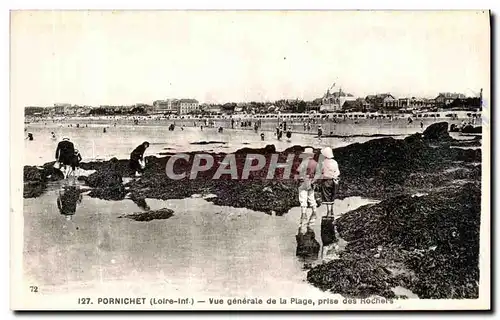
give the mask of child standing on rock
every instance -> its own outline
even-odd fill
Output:
[[[299,177],[300,184],[298,190],[299,201],[301,209],[301,216],[299,226],[299,232],[304,234],[307,230],[307,228],[311,228],[314,224],[316,219],[316,209],[317,205],[313,186],[314,182],[314,177],[316,173],[317,162],[314,159],[313,148],[305,148],[304,153],[305,157],[297,170]],[[308,215],[308,207],[312,208],[311,215]]]
[[[335,227],[335,219],[333,211],[333,206],[335,198],[338,192],[340,171],[339,170],[338,164],[334,158],[333,152],[330,147],[326,147],[321,150],[321,153],[324,158],[321,167],[321,180],[319,184],[322,199],[327,208],[327,214],[322,218],[321,227],[321,236],[323,245],[322,256],[325,256],[328,252],[329,248],[333,245],[337,246],[337,241]]]

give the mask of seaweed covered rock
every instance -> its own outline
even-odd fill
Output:
[[[200,145],[217,144],[227,144],[227,142],[220,141],[216,141],[210,140],[208,141],[202,141],[192,142],[189,144],[194,145]]]
[[[44,175],[43,171],[39,169],[35,166],[24,166],[23,173],[23,198],[32,198],[40,196],[44,191],[46,187],[46,178]]]
[[[388,298],[395,298],[395,293],[390,290],[398,285],[397,278],[393,277],[391,271],[375,259],[371,259],[361,255],[352,255],[338,259],[319,265],[310,270],[307,275],[307,281],[313,284],[323,290],[340,294],[346,297],[361,298],[365,298],[376,295]]]
[[[158,220],[167,219],[173,216],[174,211],[170,209],[164,208],[162,209],[156,210],[152,210],[144,212],[137,213],[119,216],[118,218],[128,218],[137,221],[144,221],[146,222],[154,220]]]
[[[257,149],[259,148],[246,148],[238,149],[236,152],[235,150],[235,154],[247,153],[262,154],[267,154],[276,153],[276,148],[274,144],[270,145],[267,145],[263,148]]]
[[[470,149],[450,148],[448,144],[441,143],[436,146],[432,146],[417,133],[402,140],[387,138],[372,140],[362,143],[355,143],[348,146],[335,149],[334,154],[341,172],[341,181],[339,191],[339,197],[362,195],[380,198],[382,194],[384,198],[403,193],[408,190],[408,184],[412,185],[412,190],[419,191],[428,187],[427,185],[420,186],[408,180],[414,174],[429,175],[444,171],[466,163],[481,162],[481,149]],[[439,184],[454,184],[454,181],[442,179]]]
[[[473,134],[477,134],[482,133],[482,126],[477,126],[467,125],[460,131],[463,133]]]
[[[120,200],[124,198],[126,193],[125,188],[123,184],[122,173],[118,169],[118,161],[114,157],[107,165],[103,166],[97,171],[86,178],[86,184],[94,189],[89,193],[89,196],[96,197],[107,200]]]
[[[265,181],[253,180],[242,180],[238,181],[232,180],[227,180],[223,182],[221,181],[214,185],[212,190],[218,197],[209,199],[213,204],[235,207],[242,207],[271,214],[274,211],[278,217],[286,213],[293,207],[299,206],[297,184],[292,180],[277,181],[269,180]]]
[[[116,185],[116,186],[101,188],[95,188],[90,191],[88,195],[91,197],[106,200],[114,200],[116,201],[125,199],[126,191],[123,185]]]
[[[41,168],[34,166],[24,166],[23,173],[23,198],[30,198],[37,197],[42,194],[45,190],[48,181],[58,181],[63,179],[64,177],[63,173],[60,170],[53,167],[54,161],[46,164]]]
[[[441,122],[437,123],[434,123],[429,126],[424,130],[423,135],[424,139],[432,141],[445,141],[452,140],[451,136],[449,135],[448,128],[448,123],[446,122]]]
[[[473,184],[467,184],[456,190],[446,190],[419,197],[407,195],[391,198],[374,205],[368,205],[348,213],[337,219],[337,229],[342,238],[349,242],[348,247],[358,246],[367,247],[373,247],[378,245],[395,244],[407,250],[420,249],[426,249],[433,246],[438,246],[439,250],[449,252],[460,248],[468,251],[471,258],[478,250],[479,240],[480,205],[481,193],[479,187]]]
[[[421,298],[478,298],[479,265],[479,235],[481,207],[481,191],[478,185],[470,183],[459,187],[435,191],[423,196],[404,195],[391,198],[374,205],[367,205],[345,214],[336,221],[338,233],[349,243],[340,260],[348,260],[356,256],[372,257],[377,248],[393,248],[391,261],[398,260],[415,275],[405,280],[401,285],[410,289]],[[316,286],[338,288],[324,276],[316,276],[310,279]],[[334,274],[339,272],[338,262],[322,266],[322,272]],[[352,287],[342,290],[355,293],[357,289]],[[346,267],[345,274],[357,272]],[[359,268],[354,264],[353,268]]]
[[[122,184],[123,180],[122,177],[122,173],[118,171],[116,166],[116,162],[112,159],[109,164],[100,168],[96,172],[89,175],[86,180],[87,185],[91,187],[98,188],[112,187],[113,186]]]
[[[35,166],[24,166],[23,173],[23,178],[24,182],[42,182],[45,180],[41,170],[39,169]]]

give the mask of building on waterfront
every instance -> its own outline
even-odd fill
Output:
[[[388,93],[384,94],[382,94],[383,97],[382,102],[383,108],[386,110],[392,110],[399,109],[398,99],[395,98],[392,94]]]
[[[172,114],[177,112],[176,108],[174,108],[175,103],[177,99],[168,99],[164,100],[157,100],[153,102],[153,112],[156,113],[165,113]]]
[[[384,93],[380,94],[370,95],[366,96],[365,101],[369,104],[371,109],[377,110],[384,109],[397,109],[398,107],[398,101],[392,94],[388,93]]]
[[[153,102],[152,112],[156,113],[171,114],[187,114],[196,110],[199,110],[199,102],[195,99],[166,99],[164,100],[157,100]]]
[[[351,94],[343,92],[341,88],[336,92],[330,92],[329,88],[322,98],[322,103],[319,109],[321,113],[322,112],[334,112],[342,110],[343,106],[346,101],[354,101],[357,99]]]
[[[342,110],[346,112],[360,112],[367,111],[364,104],[363,105],[364,99],[357,99],[355,100],[348,100],[343,103]]]
[[[437,107],[441,107],[446,106],[452,103],[454,100],[459,99],[465,99],[466,97],[465,95],[461,93],[457,93],[443,92],[444,93],[439,93],[439,95],[434,99]]]
[[[71,108],[71,104],[67,103],[54,103],[54,113],[60,115],[66,114],[68,112],[69,114],[69,108]]]
[[[399,108],[403,110],[416,110],[432,108],[434,103],[432,99],[413,97],[409,98],[405,97],[406,98],[399,98],[398,100]]]
[[[24,110],[24,115],[27,116],[41,116],[49,113],[49,108],[40,107],[36,106],[26,106]]]
[[[195,99],[178,99],[180,100],[176,100],[172,103],[175,110],[178,115],[182,115],[187,114],[193,111],[198,110],[199,106],[199,102]]]

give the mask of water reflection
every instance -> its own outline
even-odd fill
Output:
[[[149,211],[150,209],[150,208],[146,201],[144,197],[141,196],[131,195],[130,198],[139,208],[145,211]]]
[[[316,239],[315,232],[311,227],[307,227],[306,231],[304,232],[303,228],[299,228],[296,237],[297,246],[296,247],[296,256],[300,258],[301,261],[306,262],[311,262],[319,258],[328,260],[338,258],[338,245],[339,239],[336,232],[334,216],[323,216],[321,222],[321,227],[320,231],[321,241],[321,245]],[[318,255],[321,248],[321,254],[319,257]]]
[[[328,215],[323,217],[322,216],[321,227],[322,253],[322,258],[325,258],[329,253],[332,248],[336,248],[337,246],[338,239],[336,235],[335,223],[335,219],[333,215]],[[335,252],[333,257],[337,257]]]
[[[71,220],[73,216],[76,212],[77,207],[82,201],[82,196],[80,187],[75,185],[67,185],[58,191],[57,204],[59,211],[61,215],[65,216],[66,220]]]
[[[320,243],[316,240],[314,231],[308,227],[305,233],[302,232],[301,228],[299,228],[296,237],[297,244],[296,251],[296,256],[306,261],[314,260],[318,258],[318,254],[320,249]]]

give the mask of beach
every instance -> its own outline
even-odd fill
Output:
[[[177,123],[174,131],[168,131],[168,126],[91,124],[77,127],[73,124],[34,123],[26,126],[27,131],[34,133],[35,141],[25,141],[25,198],[24,203],[25,257],[24,264],[26,277],[43,284],[47,294],[58,295],[64,292],[126,286],[139,279],[148,284],[136,290],[163,290],[157,283],[164,283],[180,292],[186,287],[200,296],[215,294],[231,297],[258,295],[292,296],[298,294],[318,297],[339,296],[329,290],[328,281],[308,274],[310,268],[325,268],[317,258],[307,261],[296,256],[296,234],[300,211],[296,196],[296,181],[280,178],[270,181],[260,179],[257,171],[249,181],[227,179],[213,180],[214,169],[207,171],[196,180],[171,181],[164,174],[165,163],[171,155],[183,152],[190,154],[204,153],[212,155],[219,162],[228,154],[235,154],[238,167],[248,153],[267,155],[271,149],[282,157],[289,153],[300,154],[305,146],[312,146],[317,151],[326,145],[333,148],[344,177],[339,196],[334,206],[336,218],[355,212],[357,208],[375,206],[382,200],[391,201],[392,197],[431,193],[438,189],[447,192],[456,184],[480,183],[480,141],[454,133],[442,133],[433,141],[422,138],[420,127],[397,124],[400,134],[394,135],[395,128],[380,126],[363,126],[363,131],[351,126],[350,136],[318,139],[314,134],[296,133],[291,138],[279,140],[266,130],[267,139],[261,141],[259,132],[229,128],[220,133],[214,128],[185,127],[182,131]],[[69,182],[59,180],[51,168],[57,141],[50,138],[52,130],[59,139],[68,135],[83,155],[82,174],[75,183],[84,197],[72,221],[67,222],[58,212],[56,204],[59,191]],[[141,179],[136,179],[127,171],[129,152],[145,140],[152,144],[147,153],[148,168]],[[381,290],[367,290],[368,296],[403,297],[418,297],[411,290],[405,294],[397,293],[397,284]],[[136,213],[147,215],[167,207],[172,213],[162,218],[136,222],[126,216]],[[98,178],[117,171],[123,179],[119,189],[105,184]],[[36,183],[39,189],[27,196],[27,183]],[[321,242],[319,222],[313,229],[317,241]],[[112,170],[108,163],[110,158],[118,158],[118,164]],[[349,289],[343,288],[342,296],[350,295]],[[320,214],[324,214],[325,206],[318,208]]]

